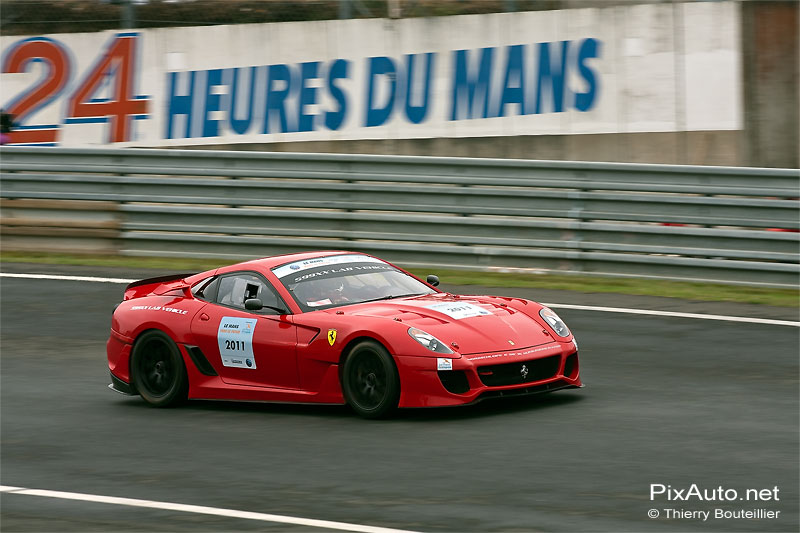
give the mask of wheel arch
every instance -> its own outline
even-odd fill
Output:
[[[343,384],[343,379],[344,363],[354,347],[363,341],[372,341],[382,346],[389,354],[395,367],[395,371],[400,372],[397,368],[397,362],[393,352],[388,344],[375,336],[365,334],[361,334],[354,337],[349,340],[340,353],[338,364],[338,373],[340,388]],[[402,383],[399,384],[402,391]]]
[[[182,359],[184,360],[184,365],[186,365],[186,360],[184,350],[181,349],[182,343],[176,341],[171,332],[153,325],[149,325],[149,327],[144,327],[136,333],[131,344],[131,357],[128,358],[128,375],[131,376],[132,367],[131,369],[133,351],[138,341],[146,334],[153,331],[158,331],[168,336],[177,346]]]
[[[342,349],[338,360],[340,383],[341,383],[342,372],[346,359],[350,354],[356,345],[363,341],[373,341],[384,347],[394,359],[394,356],[388,346],[378,338],[365,334],[361,334],[350,339]]]

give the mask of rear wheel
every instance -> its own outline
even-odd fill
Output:
[[[166,333],[156,330],[152,330],[141,335],[134,345],[131,357],[131,380],[143,399],[152,406],[163,407],[174,405],[186,399],[188,391],[188,380],[185,367],[178,347],[175,343]]]
[[[380,418],[386,416],[396,408],[398,404],[400,391],[400,382],[394,361],[386,349],[379,343],[367,340],[359,343],[353,347],[345,361],[342,377],[342,386],[344,395],[347,402],[357,414],[365,418]]]

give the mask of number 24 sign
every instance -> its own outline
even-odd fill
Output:
[[[43,37],[35,37],[19,41],[9,48],[2,61],[2,73],[26,73],[34,63],[43,63],[44,75],[10,100],[5,111],[13,115],[16,127],[11,136],[11,144],[58,144],[62,125],[27,124],[27,120],[37,111],[54,103],[68,89],[63,124],[98,123],[107,123],[107,143],[131,141],[131,119],[147,118],[151,100],[147,96],[135,95],[138,42],[140,33],[121,33],[112,37],[94,64],[87,70],[74,88],[68,87],[74,67],[69,51],[61,42]]]

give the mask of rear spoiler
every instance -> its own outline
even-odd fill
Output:
[[[179,283],[184,279],[195,274],[193,273],[183,273],[149,278],[133,282],[127,285],[124,292],[124,300],[128,300],[145,296],[149,294],[165,294],[174,290],[185,291],[188,289],[188,285],[184,283]]]
[[[133,282],[127,285],[125,290],[133,288],[144,285],[167,282],[168,281],[173,281],[183,279],[196,274],[197,273],[184,273],[180,274],[175,274],[149,278]]]

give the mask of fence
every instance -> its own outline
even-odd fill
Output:
[[[132,149],[78,149],[35,147],[7,147],[0,149],[3,248],[112,252],[129,255],[219,257],[239,259],[313,249],[343,249],[370,252],[402,265],[483,270],[519,269],[797,287],[800,280],[800,180],[797,170],[424,157]]]

